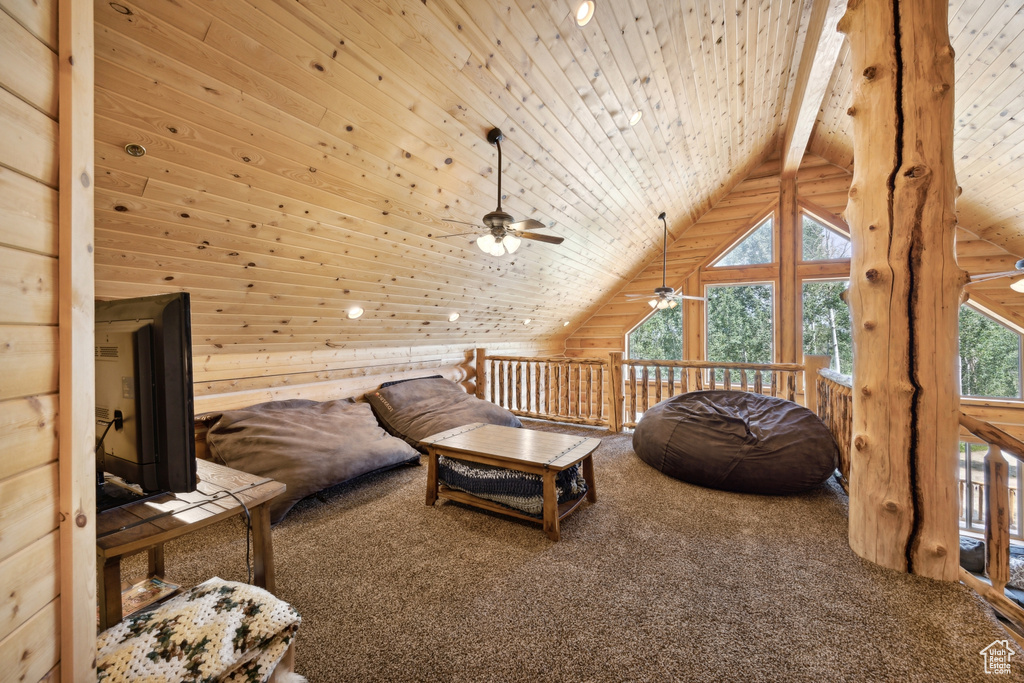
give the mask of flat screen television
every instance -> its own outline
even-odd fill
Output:
[[[97,507],[107,509],[154,493],[194,491],[196,487],[190,299],[185,292],[137,298],[95,302],[95,351],[97,446]],[[132,489],[138,489],[142,496],[132,494]],[[103,473],[116,476],[113,481]]]

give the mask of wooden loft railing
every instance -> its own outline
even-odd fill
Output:
[[[1024,609],[1005,596],[1005,588],[1010,576],[1010,537],[1009,466],[1002,452],[1007,452],[1018,461],[1018,469],[1024,457],[1024,444],[995,426],[960,412],[960,424],[972,434],[988,444],[989,448],[984,460],[984,493],[983,497],[985,528],[986,570],[987,582],[961,568],[960,577],[962,582],[976,591],[1004,616],[1020,628],[1024,628]]]
[[[694,390],[728,389],[763,393],[795,400],[802,387],[806,386],[805,404],[812,407],[817,404],[817,383],[804,381],[804,374],[814,376],[819,368],[827,366],[828,356],[807,356],[807,364],[746,364],[696,361],[624,360],[622,353],[612,353],[609,359],[542,357],[488,356],[484,348],[476,351],[476,396],[504,407],[518,416],[597,426],[608,426],[613,431],[635,427],[641,415],[653,405],[676,394]]]
[[[611,371],[613,383],[613,423],[622,428],[634,428],[641,416],[653,405],[678,393],[706,390],[735,390],[779,396],[795,402],[801,388],[806,387],[804,399],[807,406],[817,405],[816,384],[804,382],[804,374],[814,375],[820,367],[828,366],[828,356],[806,356],[806,364],[770,364],[622,359],[622,353],[612,353],[611,358]]]
[[[848,491],[850,467],[850,452],[852,440],[852,377],[838,373],[827,368],[819,369],[816,379],[817,391],[817,406],[807,406],[815,411],[827,426],[835,439],[839,452],[839,462],[840,482],[844,489]]]
[[[984,519],[986,550],[986,574],[988,582],[961,568],[959,577],[963,583],[976,591],[1004,616],[1020,628],[1024,628],[1024,609],[1006,597],[1004,590],[1010,575],[1009,551],[1011,536],[1011,521],[1009,465],[1003,455],[1004,451],[1018,460],[1017,468],[1024,466],[1024,444],[995,426],[960,412],[959,417],[960,425],[989,446],[984,461],[984,483],[981,489],[981,515]],[[818,415],[828,425],[840,448],[840,471],[844,479],[844,488],[849,479],[850,451],[852,440],[852,378],[825,369],[818,372]]]
[[[517,416],[595,426],[609,425],[605,395],[609,362],[602,359],[574,359],[551,357],[487,356],[484,348],[477,348],[476,353],[477,382],[476,387],[477,397],[504,407]]]

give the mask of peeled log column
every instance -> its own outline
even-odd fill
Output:
[[[851,0],[839,27],[850,42],[855,87],[853,105],[855,169],[847,212],[853,239],[850,292],[854,354],[853,426],[850,483],[850,545],[857,554],[882,566],[944,580],[958,580],[958,544],[956,478],[959,402],[956,381],[958,300],[965,276],[956,263],[954,247],[956,185],[952,157],[953,111],[953,52],[948,39],[947,0]]]

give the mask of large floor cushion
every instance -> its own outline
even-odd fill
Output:
[[[444,456],[439,456],[437,470],[438,481],[445,485],[503,505],[539,519],[543,518],[543,479],[541,475],[477,463],[468,462]],[[579,499],[587,493],[587,486],[579,463],[556,474],[557,500],[559,504]]]
[[[454,382],[440,377],[427,377],[382,385],[380,389],[368,392],[365,396],[381,424],[391,433],[406,440],[410,444],[419,448],[420,439],[457,427],[478,422],[513,427],[522,427],[520,420],[508,410],[469,394]]]
[[[732,491],[765,494],[787,494],[801,492],[820,485],[834,472],[838,461],[838,449],[830,432],[821,420],[806,408],[787,400],[742,391],[700,391],[683,394],[663,401],[644,413],[634,432],[633,449],[641,459],[668,475],[697,485]]]
[[[386,433],[377,422],[369,405],[348,399],[321,402],[299,399],[265,403],[210,415],[207,439],[211,454],[215,459],[230,467],[285,483],[288,488],[270,504],[271,519],[274,524],[282,519],[297,501],[321,490],[367,473],[405,463],[418,461],[419,453],[405,442]]]

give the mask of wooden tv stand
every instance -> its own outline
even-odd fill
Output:
[[[225,492],[233,492],[249,508],[252,524],[255,584],[274,593],[275,585],[269,503],[286,489],[285,484],[236,470],[206,460],[197,460],[198,490],[187,494],[168,493],[100,513],[97,518],[97,563],[100,630],[108,628],[121,620],[121,558],[148,550],[150,575],[162,578],[164,574],[164,543],[233,516],[244,513],[241,504]],[[214,502],[201,503],[212,497],[219,498]]]

